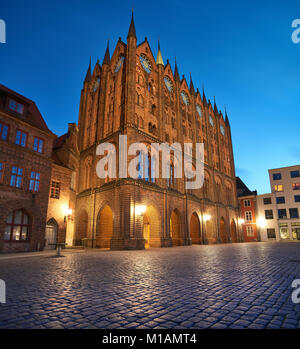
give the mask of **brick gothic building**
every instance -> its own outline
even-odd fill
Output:
[[[137,41],[134,22],[132,17],[126,44],[120,39],[111,58],[108,46],[101,66],[97,61],[93,71],[89,65],[81,95],[78,128],[79,165],[73,243],[78,245],[84,237],[96,247],[109,247],[113,249],[141,249],[148,246],[165,247],[180,245],[241,241],[237,229],[238,208],[230,125],[226,113],[225,120],[215,103],[213,107],[204,95],[195,90],[191,79],[189,87],[184,76],[180,78],[176,62],[173,74],[169,61],[164,65],[160,48],[155,61],[147,39],[137,45]],[[118,150],[120,133],[128,136],[128,145],[134,142],[143,142],[149,147],[151,143],[195,142],[203,142],[205,147],[205,183],[202,189],[186,191],[184,179],[154,179],[148,178],[135,180],[130,178],[122,179],[99,179],[96,175],[96,164],[101,157],[95,155],[97,145],[103,142],[109,142],[115,144]],[[171,174],[176,159],[173,155],[171,159]]]
[[[44,239],[49,188],[52,162],[51,157],[53,140],[55,136],[48,128],[34,102],[0,84],[0,252],[29,251],[43,250],[44,246]]]

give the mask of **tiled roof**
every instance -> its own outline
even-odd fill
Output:
[[[236,177],[237,195],[239,197],[246,196],[257,195],[257,191],[251,191],[239,177]]]
[[[4,97],[1,101],[1,96],[6,95],[10,96],[11,98],[15,98],[19,103],[23,103],[26,108],[26,112],[24,114],[19,114],[8,109],[5,109],[5,112],[17,117],[25,122],[45,131],[52,132],[48,128],[40,112],[35,103],[35,102],[12,90],[1,84],[0,85],[0,109],[4,109],[5,105],[4,104]]]
[[[68,133],[66,133],[60,136],[55,139],[53,145],[53,149],[59,148],[59,147],[63,146],[63,145],[68,137]]]

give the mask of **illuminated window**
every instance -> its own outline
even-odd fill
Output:
[[[274,188],[275,191],[278,192],[282,192],[284,189],[283,185],[275,185]]]
[[[247,226],[246,228],[247,236],[249,237],[253,237],[254,235],[254,230],[252,226]]]
[[[297,183],[293,183],[292,188],[293,186],[293,190],[300,190],[300,183],[299,182]]]
[[[50,198],[59,199],[60,197],[60,182],[55,181],[51,181],[50,194]]]
[[[1,122],[0,123],[0,139],[3,140],[7,140],[9,127],[7,127],[9,126]]]
[[[24,105],[21,104],[12,99],[10,99],[9,102],[9,109],[10,109],[20,114],[23,114],[24,109]]]
[[[268,228],[267,231],[267,235],[268,239],[276,239],[276,233],[274,228]]]
[[[39,191],[40,179],[40,173],[34,172],[32,170],[30,178],[29,190],[37,192]]]
[[[279,228],[280,238],[283,239],[289,239],[289,233],[288,224],[279,224]]]
[[[23,147],[26,147],[27,139],[27,133],[23,131],[19,130],[18,131],[17,129],[16,134],[15,144],[19,145]]]
[[[22,210],[17,210],[11,213],[10,213],[8,217],[7,217],[5,230],[4,235],[4,240],[9,241],[9,240],[14,241],[24,241],[29,240],[29,218],[27,214]]]
[[[21,188],[22,184],[23,173],[23,169],[15,166],[13,166],[12,169],[11,179],[10,182],[10,186],[14,187]]]
[[[34,138],[33,150],[40,153],[43,153],[44,145],[44,140],[41,139],[37,137]]]
[[[249,222],[252,221],[252,212],[250,211],[246,211],[245,214],[245,220]]]

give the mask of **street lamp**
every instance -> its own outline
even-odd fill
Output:
[[[211,215],[207,214],[204,214],[203,217],[203,221],[206,222],[210,220],[211,219]]]
[[[241,225],[243,225],[245,223],[245,219],[241,218],[238,219],[238,224]]]
[[[63,206],[64,222],[66,222],[66,218],[72,215],[73,211],[73,210],[66,205]]]
[[[135,212],[138,216],[139,214],[142,215],[145,213],[147,207],[145,206],[147,205],[136,205],[135,208]]]
[[[263,217],[259,217],[257,221],[257,226],[260,228],[265,228],[266,226],[266,221]]]

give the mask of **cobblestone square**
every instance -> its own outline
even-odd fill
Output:
[[[292,284],[293,279],[300,279],[300,243],[237,243],[237,244],[203,245],[134,251],[110,251],[106,250],[72,251],[64,251],[64,258],[54,258],[48,253],[13,258],[9,256],[0,256],[0,278],[6,282],[7,304],[0,304],[0,328],[139,328],[148,329],[179,328],[251,329],[276,328],[300,328],[300,305],[291,302]]]

